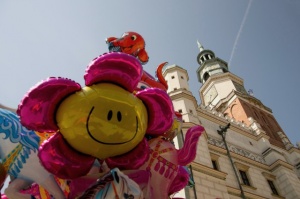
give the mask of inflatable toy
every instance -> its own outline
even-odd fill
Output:
[[[116,167],[120,169],[137,169],[146,162],[149,156],[149,147],[144,135],[159,136],[172,127],[174,111],[171,100],[164,90],[154,88],[150,88],[135,92],[143,72],[141,64],[135,57],[122,53],[106,53],[93,60],[88,67],[84,76],[86,87],[82,88],[78,83],[66,78],[49,78],[39,83],[28,92],[19,105],[17,112],[23,125],[30,129],[38,131],[57,132],[53,136],[44,142],[40,148],[39,155],[42,164],[49,172],[61,178],[72,179],[86,175],[96,159],[117,162]]]
[[[100,179],[90,188],[77,199],[95,199],[93,198],[102,199],[114,198],[135,199],[144,199],[143,194],[143,193],[136,182],[131,179],[117,168],[115,168],[110,171],[110,172]]]
[[[137,58],[142,64],[146,64],[147,63],[149,58],[147,53],[145,49],[145,42],[142,36],[139,34],[135,32],[125,32],[120,38],[112,37],[108,37],[106,40],[110,52],[122,52],[133,56]]]
[[[145,49],[145,42],[142,36],[139,34],[135,32],[126,32],[119,38],[113,37],[109,37],[105,40],[108,45],[109,52],[122,52],[133,56],[137,58],[142,64],[146,64],[147,63],[149,58],[147,53]],[[166,91],[168,87],[167,83],[164,78],[162,74],[162,70],[163,68],[167,63],[168,62],[164,62],[159,65],[156,70],[156,75],[158,79],[157,81],[155,78],[145,71],[143,71],[142,77],[140,81],[140,85],[137,87],[143,89],[148,87],[152,87],[159,88]]]
[[[65,198],[64,191],[60,188],[52,174],[47,171],[41,164],[37,155],[39,146],[43,139],[47,139],[48,133],[44,133],[43,137],[39,136],[37,133],[22,126],[17,115],[9,110],[0,109],[0,158],[2,162],[0,171],[1,181],[1,185],[8,174],[13,179],[5,191],[8,198],[16,198],[34,195],[30,193],[20,193],[21,190],[29,187],[34,182],[45,188],[54,198]]]

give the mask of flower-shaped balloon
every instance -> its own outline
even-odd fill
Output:
[[[119,169],[134,169],[140,167],[149,157],[148,145],[144,135],[158,136],[167,131],[172,125],[174,112],[171,100],[165,91],[155,88],[150,88],[135,92],[143,72],[141,64],[134,56],[114,52],[101,55],[93,60],[89,65],[84,76],[86,86],[82,88],[78,83],[66,78],[56,78],[52,77],[39,83],[28,92],[19,105],[17,112],[23,125],[27,128],[41,132],[58,132],[40,147],[39,156],[44,167],[52,173],[61,178],[75,178],[86,174],[96,158],[102,160],[113,160],[119,163]]]

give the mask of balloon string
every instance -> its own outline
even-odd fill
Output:
[[[114,182],[111,182],[113,188],[116,198],[116,199],[120,199],[117,192],[116,187],[115,188]]]

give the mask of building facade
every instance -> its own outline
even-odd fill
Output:
[[[236,199],[240,198],[259,199],[300,199],[300,149],[292,144],[274,117],[271,109],[267,107],[249,91],[245,91],[243,79],[229,72],[227,62],[215,56],[213,51],[206,49],[198,43],[200,52],[197,57],[198,65],[197,74],[198,80],[202,85],[199,91],[201,101],[199,105],[190,90],[188,82],[189,78],[187,71],[179,66],[175,65],[168,66],[164,71],[164,76],[168,83],[168,93],[173,101],[174,109],[182,114],[183,122],[182,133],[176,137],[180,148],[185,133],[189,127],[199,124],[205,128],[205,132],[201,137],[198,143],[197,156],[189,168],[195,185],[185,189],[185,197],[192,199]]]

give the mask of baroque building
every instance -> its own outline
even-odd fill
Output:
[[[183,142],[184,135],[189,127],[199,124],[205,128],[205,132],[201,137],[198,143],[197,156],[189,168],[194,185],[185,189],[183,194],[185,198],[196,199],[236,199],[240,198],[257,199],[293,199],[300,198],[300,149],[292,144],[274,117],[271,109],[267,107],[258,99],[245,89],[243,79],[229,71],[227,62],[215,56],[213,51],[206,49],[198,42],[200,52],[196,58],[199,66],[196,72],[199,81],[202,85],[199,90],[201,104],[198,105],[196,99],[191,92],[188,83],[189,77],[187,71],[178,65],[170,65],[165,69],[163,74],[168,83],[168,93],[173,101],[174,109],[182,114],[183,122],[181,134],[177,135],[177,142],[180,148]]]

